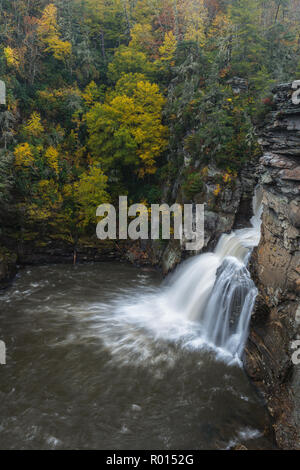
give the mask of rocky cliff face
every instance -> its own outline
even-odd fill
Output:
[[[258,180],[257,169],[257,163],[255,160],[244,167],[237,176],[235,175],[226,182],[224,182],[225,171],[218,169],[212,164],[205,167],[203,173],[203,188],[190,199],[184,194],[184,178],[179,179],[174,186],[174,194],[171,202],[167,200],[170,206],[174,203],[185,204],[204,204],[205,209],[204,230],[204,247],[200,252],[213,250],[222,234],[231,232],[235,228],[243,228],[248,225],[252,214],[252,202],[254,190]],[[140,265],[156,266],[166,275],[180,263],[189,257],[198,254],[198,252],[185,250],[179,240],[140,240],[128,243],[125,250],[125,258],[131,262]]]
[[[257,161],[253,160],[240,171],[238,175],[234,175],[225,183],[226,171],[219,170],[212,164],[204,168],[203,185],[202,191],[193,195],[191,199],[187,198],[184,192],[184,180],[179,183],[176,189],[176,194],[172,202],[176,202],[180,204],[204,204],[205,211],[204,228],[204,248],[199,252],[212,251],[215,247],[222,234],[231,232],[234,228],[243,228],[247,226],[252,216],[252,202],[254,189],[258,182],[257,167]],[[163,246],[156,244],[151,243],[151,252],[150,259],[154,260],[152,264],[156,264],[160,266],[165,275],[176,267],[176,265],[191,256],[198,254],[197,252],[184,250],[178,240],[172,240]]]
[[[292,358],[293,352],[292,345],[295,340],[300,338],[300,187],[300,104],[294,104],[292,100],[293,89],[291,83],[278,86],[274,91],[274,109],[267,118],[267,123],[260,133],[260,143],[264,152],[260,162],[259,179],[263,192],[262,238],[258,248],[254,253],[252,260],[252,271],[259,293],[251,324],[251,331],[245,355],[245,363],[246,371],[264,396],[269,410],[274,422],[274,429],[278,446],[287,449],[300,449],[300,365],[293,364]]]

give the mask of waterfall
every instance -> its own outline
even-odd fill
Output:
[[[253,215],[249,228],[238,230],[221,236],[214,252],[206,253],[193,257],[181,264],[175,272],[167,278],[164,286],[138,291],[134,288],[115,298],[112,302],[113,308],[106,317],[101,313],[101,321],[105,323],[105,332],[102,336],[108,349],[122,361],[153,361],[154,351],[167,341],[175,343],[184,349],[213,349],[220,359],[234,363],[240,360],[248,334],[249,323],[257,292],[247,267],[252,249],[259,244],[260,236],[262,201],[261,192],[257,189],[253,201]],[[173,360],[168,356],[168,362]]]
[[[214,252],[200,255],[182,265],[171,279],[172,281],[164,293],[165,301],[169,308],[182,314],[189,320],[196,322],[201,325],[202,336],[205,341],[224,350],[234,356],[241,356],[247,338],[250,319],[257,293],[257,289],[251,279],[247,266],[252,249],[259,244],[260,236],[261,219],[262,209],[262,200],[261,191],[257,188],[253,201],[253,209],[254,215],[251,220],[251,227],[234,231],[229,234],[222,235]]]

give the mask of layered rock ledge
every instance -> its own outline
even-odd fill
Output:
[[[253,254],[251,265],[252,274],[259,291],[255,309],[252,316],[249,340],[246,349],[244,360],[246,371],[264,397],[273,420],[273,425],[277,444],[283,449],[300,449],[300,366],[293,363],[293,342],[300,338],[300,151],[300,104],[294,104],[292,98],[293,92],[292,83],[280,85],[274,89],[274,107],[266,120],[267,124],[259,131],[263,155],[260,160],[259,179],[263,194],[262,234],[260,244]]]

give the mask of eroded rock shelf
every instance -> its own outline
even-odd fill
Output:
[[[264,207],[262,219],[262,234],[261,241],[252,258],[252,271],[254,279],[259,290],[259,294],[252,320],[250,334],[245,356],[245,364],[247,372],[266,399],[268,408],[273,419],[276,439],[279,446],[286,449],[300,449],[300,366],[294,365],[291,360],[293,352],[292,345],[293,341],[300,338],[300,250],[299,246],[300,234],[300,106],[292,104],[292,83],[279,85],[274,91],[274,109],[266,119],[267,124],[260,130],[260,143],[264,153],[260,160],[259,180],[263,190],[263,199]]]

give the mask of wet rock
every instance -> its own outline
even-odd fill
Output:
[[[172,240],[168,245],[163,254],[162,261],[162,270],[164,275],[168,274],[171,271],[180,263],[183,257],[183,253],[179,241],[175,240]]]
[[[246,348],[244,360],[246,371],[265,398],[274,423],[274,428],[277,444],[284,449],[300,449],[300,368],[292,363],[292,343],[300,334],[300,324],[296,320],[300,302],[300,169],[300,105],[294,105],[292,101],[292,84],[280,84],[274,91],[275,110],[269,114],[266,125],[260,131],[260,140],[264,153],[260,160],[259,181],[263,190],[263,199],[262,234],[260,244],[253,254],[251,262],[252,275],[259,290],[259,294],[251,320],[249,341]]]
[[[243,167],[238,176],[233,176],[231,181],[227,183],[224,182],[224,176],[226,172],[221,170],[212,164],[205,167],[204,183],[202,192],[194,194],[191,199],[187,198],[183,189],[184,179],[176,180],[176,190],[173,190],[171,203],[176,202],[180,204],[204,204],[205,211],[204,222],[204,248],[199,252],[187,252],[179,242],[171,241],[165,244],[160,262],[155,263],[161,265],[164,275],[173,270],[179,262],[202,251],[210,251],[214,249],[220,237],[224,233],[229,233],[235,228],[246,227],[253,214],[252,207],[252,201],[254,189],[257,183],[257,162],[253,161]],[[217,191],[218,185],[220,190]]]
[[[279,174],[279,175],[283,180],[287,180],[300,181],[300,166],[290,170],[286,169],[281,171]]]
[[[300,203],[299,205],[296,201],[292,200],[289,205],[289,211],[288,213],[289,219],[292,225],[297,228],[300,228]]]

